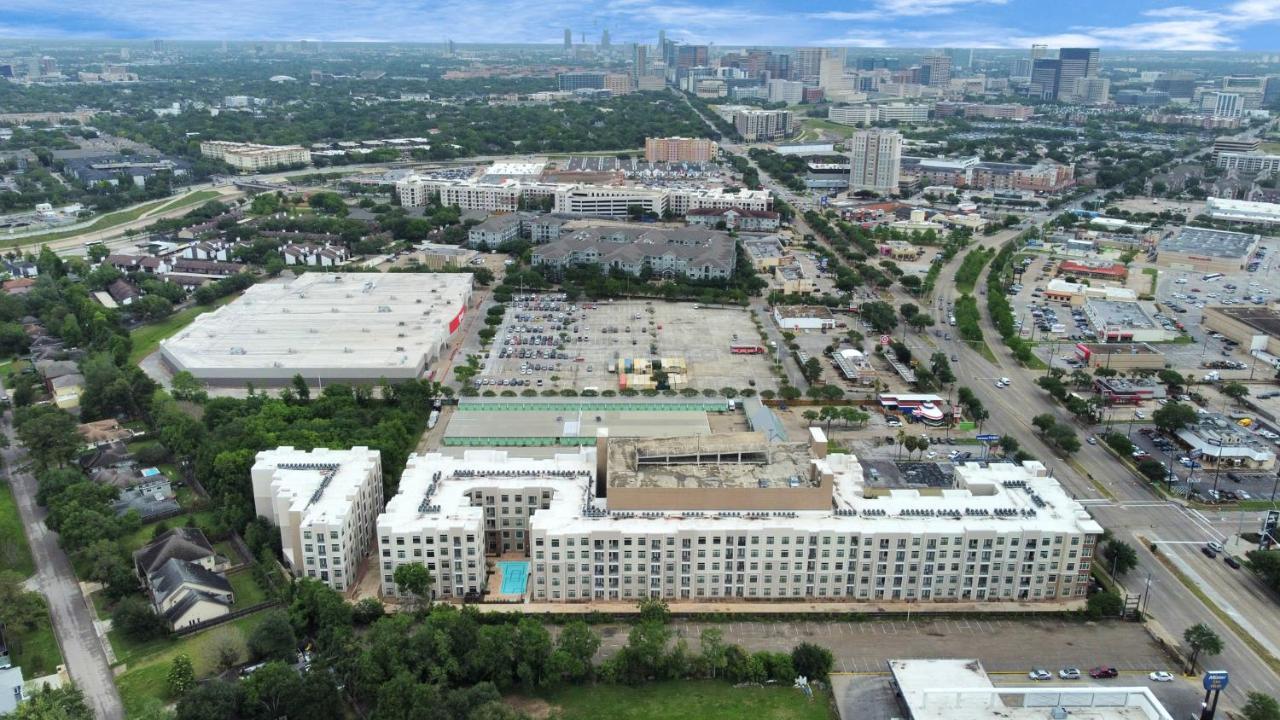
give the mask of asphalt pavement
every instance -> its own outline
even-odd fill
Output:
[[[55,633],[65,664],[72,679],[84,694],[86,701],[100,720],[121,720],[124,716],[123,706],[114,682],[114,676],[95,631],[92,614],[82,593],[68,558],[58,544],[57,534],[47,529],[44,520],[47,513],[35,504],[36,480],[26,468],[27,454],[14,435],[10,414],[5,412],[0,430],[9,436],[9,446],[0,452],[3,457],[6,476],[11,486],[28,539],[37,570],[36,580],[39,589],[47,599]]]

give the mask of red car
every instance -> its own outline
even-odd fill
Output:
[[[1114,678],[1118,676],[1118,671],[1114,667],[1104,666],[1100,666],[1092,669],[1089,672],[1090,677],[1096,679],[1101,679]]]

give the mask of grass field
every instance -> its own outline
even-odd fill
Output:
[[[603,685],[570,687],[551,693],[543,698],[561,720],[591,720],[607,717],[614,720],[736,720],[749,717],[755,720],[830,720],[828,693],[817,693],[811,702],[800,691],[791,687],[756,687],[736,688],[726,683],[710,681],[655,682],[639,687]]]
[[[50,622],[46,615],[34,631],[19,633],[12,629],[7,631],[7,635],[12,663],[23,668],[24,676],[28,679],[53,674],[62,660],[58,644]]]
[[[833,122],[819,118],[803,118],[801,122],[805,129],[799,140],[818,140],[822,135],[821,131],[826,131],[843,138],[850,138],[855,131],[854,127]]]
[[[239,295],[235,294],[218,299],[211,306],[197,305],[186,308],[158,322],[141,326],[130,332],[133,344],[129,359],[131,363],[136,364],[156,350],[161,341],[173,335],[191,323],[198,316],[230,302]]]
[[[159,208],[156,212],[157,214],[188,206],[199,204],[220,197],[221,193],[214,190],[200,190],[178,198]]]
[[[16,572],[25,578],[34,574],[35,568],[23,525],[12,492],[7,484],[0,484],[0,570]]]
[[[1280,154],[1280,142],[1263,142],[1260,147],[1260,152],[1267,154]]]
[[[255,613],[226,624],[176,640],[160,640],[137,644],[118,638],[114,632],[108,634],[119,661],[127,666],[127,670],[115,678],[124,704],[126,717],[140,717],[143,711],[159,702],[167,702],[166,677],[173,659],[180,654],[186,654],[192,661],[197,678],[208,677],[214,673],[215,650],[224,643],[232,644],[238,651],[241,663],[248,659],[246,640],[253,629],[265,617],[265,613]]]
[[[57,231],[40,235],[1,241],[0,246],[36,246],[45,243],[95,231],[103,230],[130,222],[137,219],[144,214],[164,204],[166,200],[160,200],[102,216],[89,226],[75,230]]]

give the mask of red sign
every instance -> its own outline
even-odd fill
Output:
[[[889,346],[891,343],[891,337],[888,335],[880,335],[880,344],[883,346]]]

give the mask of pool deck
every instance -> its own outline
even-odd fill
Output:
[[[506,600],[526,599],[528,587],[526,582],[521,592],[517,593],[504,592],[503,583],[508,563],[521,563],[527,574],[529,566],[529,559],[522,554],[511,554],[493,559],[494,568],[487,580],[487,595],[495,599]]]

